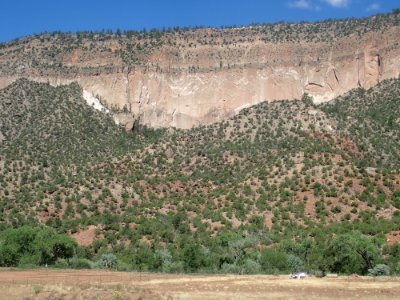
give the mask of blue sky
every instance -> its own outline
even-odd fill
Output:
[[[118,29],[131,29],[135,30],[179,26],[194,26],[198,25],[218,27],[222,25],[242,25],[254,23],[267,23],[281,21],[311,21],[329,18],[362,17],[378,13],[390,12],[395,8],[400,8],[400,0],[239,0],[113,0],[2,0],[0,14],[0,41],[6,41],[29,34],[58,30],[72,32],[85,30]]]

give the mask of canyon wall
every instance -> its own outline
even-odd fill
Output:
[[[285,99],[300,99],[305,92],[311,95],[316,103],[328,101],[356,87],[370,88],[384,79],[398,77],[400,72],[400,48],[398,42],[400,35],[400,27],[393,26],[383,32],[367,32],[361,35],[350,35],[333,41],[293,42],[271,43],[255,38],[251,41],[239,40],[225,46],[221,43],[217,45],[202,44],[190,45],[190,40],[182,40],[183,47],[164,45],[147,54],[144,64],[130,66],[124,63],[118,54],[122,46],[113,40],[107,42],[108,51],[99,51],[92,53],[88,50],[76,48],[66,52],[58,59],[63,67],[56,71],[33,67],[30,58],[23,59],[19,68],[16,60],[11,71],[0,72],[0,88],[4,87],[20,77],[49,83],[53,85],[65,84],[75,81],[81,85],[85,92],[97,97],[110,108],[117,108],[126,112],[142,123],[155,127],[169,127],[188,128],[202,124],[207,124],[221,120],[236,113],[241,109],[261,102]],[[0,65],[10,60],[9,47],[0,58]],[[197,36],[213,34],[205,30],[198,30]],[[22,49],[32,48],[30,41],[24,45]],[[88,67],[99,71],[84,72]]]

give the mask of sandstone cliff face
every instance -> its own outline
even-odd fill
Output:
[[[132,115],[142,123],[155,127],[169,127],[188,128],[202,124],[207,124],[221,120],[236,113],[241,109],[261,102],[283,99],[300,99],[304,93],[310,94],[317,103],[325,102],[356,87],[370,88],[386,78],[398,77],[400,72],[400,48],[398,42],[400,35],[400,27],[392,26],[383,32],[376,31],[358,35],[354,34],[330,41],[267,42],[256,36],[250,41],[237,38],[238,34],[231,32],[229,38],[231,42],[226,45],[198,44],[191,46],[191,42],[203,36],[209,37],[215,34],[213,30],[198,30],[196,35],[180,40],[175,38],[185,46],[165,45],[147,53],[143,64],[127,66],[117,54],[122,48],[121,43],[112,40],[102,44],[109,51],[99,51],[92,53],[84,47],[68,51],[59,59],[65,68],[55,71],[32,67],[32,61],[28,59],[19,67],[7,72],[0,72],[0,88],[20,77],[26,77],[33,80],[49,82],[54,85],[65,84],[76,81],[82,86],[85,92],[97,97],[109,107],[128,110],[130,114],[121,115],[120,121],[128,129],[133,124]],[[0,64],[10,60],[10,53],[5,53],[0,59]],[[84,71],[91,68],[99,71],[89,72]]]

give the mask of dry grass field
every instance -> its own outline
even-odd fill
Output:
[[[164,299],[377,299],[399,299],[400,291],[400,279],[391,277],[384,277],[378,278],[364,277],[314,278],[310,278],[302,280],[290,279],[286,276],[268,276],[262,275],[248,276],[226,275],[176,275],[95,271],[45,270],[0,270],[0,299],[7,299]]]

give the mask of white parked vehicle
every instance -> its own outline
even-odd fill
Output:
[[[303,272],[299,273],[294,273],[289,275],[289,278],[292,279],[303,279],[308,277],[308,274]]]

